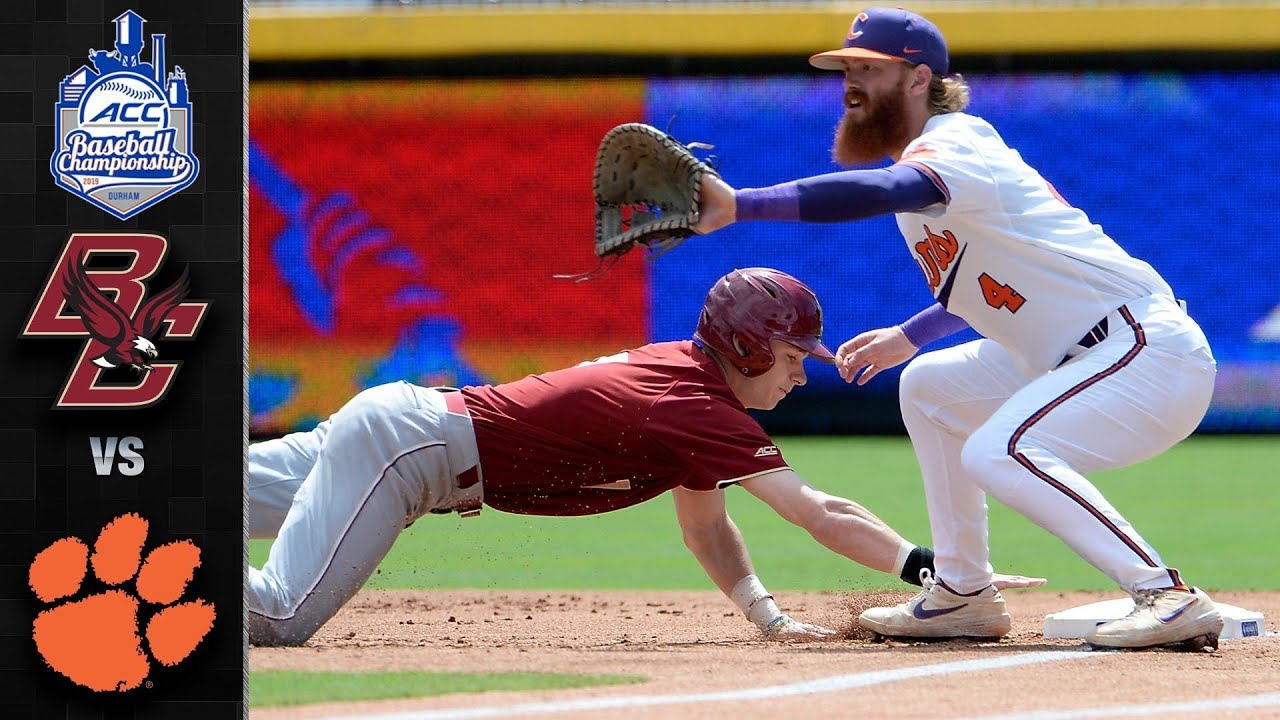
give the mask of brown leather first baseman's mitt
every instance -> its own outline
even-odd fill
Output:
[[[627,123],[615,127],[605,135],[598,149],[593,180],[596,207],[595,252],[598,257],[620,256],[639,244],[664,251],[677,245],[694,232],[691,227],[698,222],[702,173],[718,174],[709,165],[693,155],[688,147],[707,148],[711,146],[695,143],[687,146],[654,127],[640,123]]]

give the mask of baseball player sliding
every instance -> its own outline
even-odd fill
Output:
[[[992,495],[1053,534],[1135,596],[1131,615],[1096,627],[1086,638],[1094,647],[1137,648],[1184,642],[1215,649],[1223,620],[1205,593],[1188,585],[1084,476],[1088,472],[1138,463],[1169,448],[1195,430],[1209,405],[1216,368],[1206,337],[1153,267],[1127,254],[1080,210],[1072,207],[982,119],[964,113],[970,90],[959,75],[950,75],[945,39],[931,21],[902,9],[869,8],[856,16],[842,48],[814,55],[811,65],[844,73],[843,116],[835,133],[834,158],[845,167],[893,158],[889,168],[837,172],[766,188],[735,190],[712,175],[703,176],[703,216],[696,231],[709,232],[737,220],[849,221],[892,212],[938,303],[899,325],[864,332],[840,346],[836,357],[844,379],[862,384],[881,371],[911,359],[920,347],[969,325],[984,339],[919,356],[903,370],[900,389],[903,417],[921,466],[936,553],[936,571],[923,577],[923,591],[905,605],[867,610],[859,624],[882,635],[916,638],[1002,637],[1012,626],[988,560],[986,495]]]
[[[730,272],[710,289],[692,341],[658,343],[503,385],[466,387],[459,391],[395,383],[365,390],[313,430],[250,446],[248,475],[250,534],[276,538],[263,569],[248,568],[247,610],[250,642],[263,645],[301,645],[357,592],[407,525],[427,513],[478,513],[483,505],[514,513],[559,516],[605,513],[672,492],[683,539],[716,585],[771,639],[817,640],[833,635],[831,630],[794,620],[783,612],[755,574],[743,539],[726,511],[724,489],[738,484],[829,548],[861,564],[915,581],[933,568],[932,552],[908,542],[858,503],[824,493],[793,472],[747,409],[771,409],[806,378],[804,360],[811,356],[831,363],[836,358],[821,342],[822,316],[818,298],[799,280],[776,270],[754,268]],[[1039,585],[1040,579],[1001,575],[996,580],[1003,588]]]

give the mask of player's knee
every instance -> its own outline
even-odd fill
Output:
[[[927,353],[914,359],[904,369],[899,380],[899,399],[903,420],[910,434],[914,437],[920,432],[927,432],[930,427],[938,424],[937,418],[940,399],[946,395],[938,390],[950,382],[947,378],[948,372],[944,363],[938,361],[937,353]]]
[[[246,615],[249,640],[251,645],[263,647],[298,647],[303,645],[314,635],[319,626],[298,616],[283,620],[270,618],[251,612]]]
[[[991,491],[990,483],[1002,475],[1003,466],[1014,461],[1008,450],[1009,436],[988,425],[984,425],[974,432],[966,441],[962,449],[960,458],[961,464],[969,477],[973,478],[975,483],[986,490]]]
[[[915,358],[907,364],[900,375],[899,386],[900,401],[903,406],[916,405],[920,401],[933,395],[933,389],[939,380],[939,369],[930,354],[926,353]]]

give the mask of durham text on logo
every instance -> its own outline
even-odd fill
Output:
[[[141,408],[156,404],[167,394],[181,362],[156,362],[158,340],[193,340],[212,301],[184,301],[188,288],[187,272],[163,290],[152,293],[146,281],[158,273],[169,251],[168,240],[155,234],[110,234],[76,233],[71,236],[40,293],[20,337],[83,339],[83,346],[53,407],[60,408]],[[88,270],[95,258],[114,261],[109,269]]]
[[[89,57],[96,70],[83,65],[60,82],[55,118],[55,137],[58,145],[50,161],[55,183],[122,220],[134,215],[194,183],[200,166],[192,151],[192,113],[185,73],[178,65],[166,76],[164,34],[152,34],[151,63],[141,62],[144,18],[129,10],[116,18],[115,51],[90,50]]]

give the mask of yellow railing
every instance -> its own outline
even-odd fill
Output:
[[[805,55],[837,45],[860,4],[833,3],[820,5],[621,5],[564,7],[520,5],[381,8],[341,11],[330,8],[257,7],[250,11],[250,59],[257,61],[350,59],[391,59],[540,54],[683,55]],[[953,54],[1169,51],[1280,52],[1280,2],[1203,4],[1195,6],[1143,5],[1080,7],[1006,7],[948,2],[910,5],[936,22],[946,35]]]

